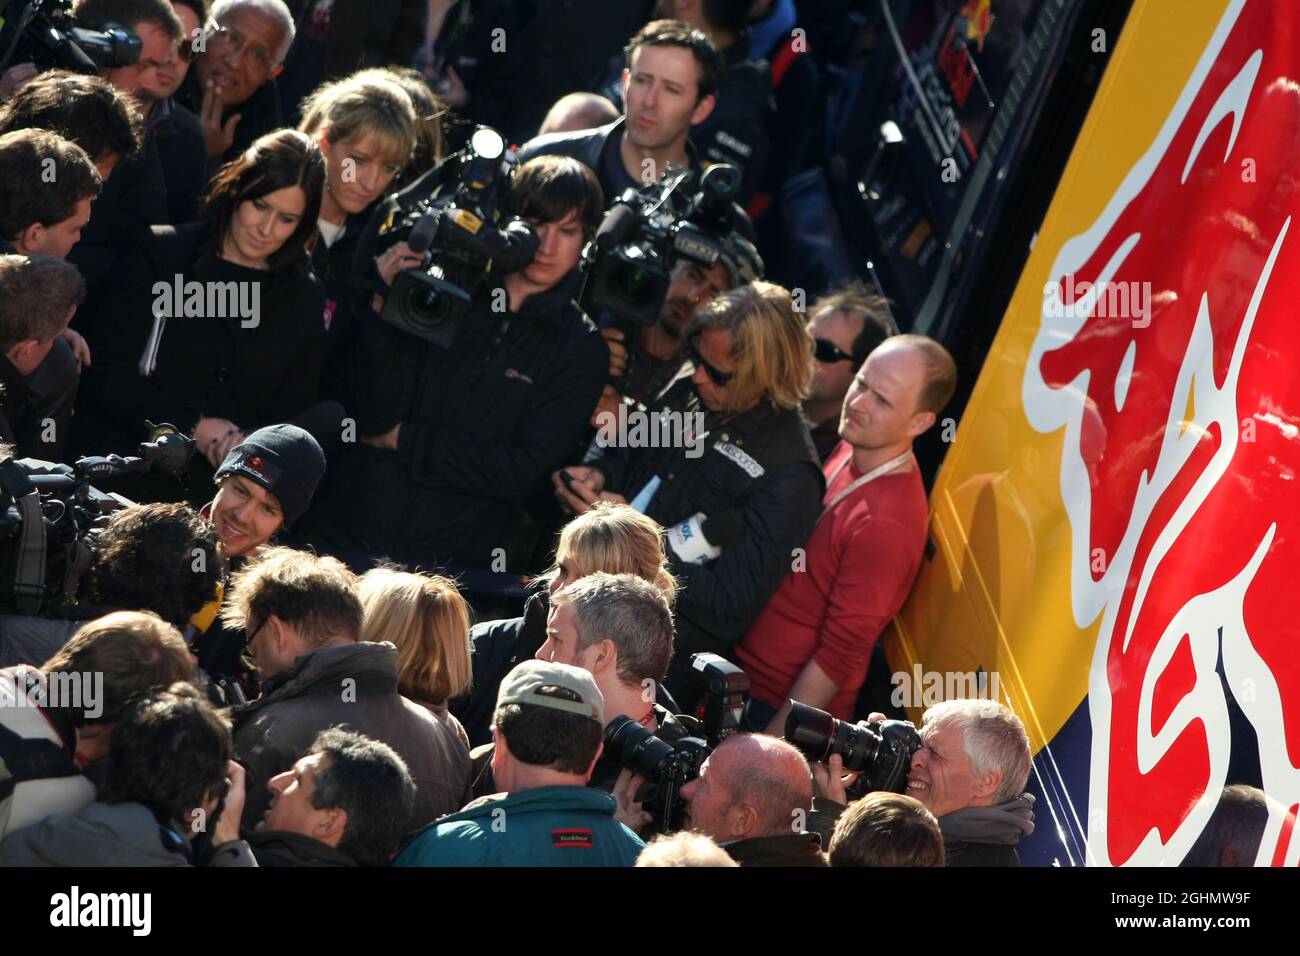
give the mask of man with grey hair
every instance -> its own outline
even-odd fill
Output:
[[[809,765],[801,753],[786,741],[764,735],[740,733],[732,735],[719,744],[701,767],[700,775],[683,786],[679,792],[686,805],[685,821],[688,828],[709,836],[743,867],[772,866],[824,867],[828,864],[821,850],[819,835],[805,828],[812,808],[813,786]]]
[[[925,711],[919,732],[925,746],[913,755],[906,793],[920,801],[937,817],[945,844],[945,866],[1019,866],[1016,844],[1033,831],[1033,794],[1022,793],[1029,776],[1032,761],[1029,740],[1022,722],[1008,707],[994,700],[959,699],[941,702]]]
[[[274,84],[294,39],[294,20],[283,0],[216,0],[194,65],[176,96],[198,115],[206,139],[210,171],[223,162],[239,156],[257,137],[283,126],[278,96]]]
[[[673,648],[673,619],[669,603],[659,587],[635,575],[598,572],[582,578],[552,595],[545,643],[537,650],[536,659],[580,667],[592,675],[603,697],[607,722],[623,715],[670,743],[692,733],[678,717],[656,702],[656,689],[667,670]],[[604,754],[594,768],[589,785],[610,792],[620,779],[621,766],[615,754]],[[496,791],[486,759],[491,751],[491,744],[474,750],[475,765],[486,764],[474,783],[475,796]],[[642,781],[628,773],[622,780],[638,786]],[[624,823],[641,822],[638,813]]]

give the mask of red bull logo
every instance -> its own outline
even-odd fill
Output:
[[[1294,318],[1300,286],[1300,189],[1294,162],[1300,143],[1300,83],[1296,82],[1299,12],[1285,3],[1231,2],[1165,121],[1095,222],[1061,246],[1049,273],[1049,294],[1023,379],[1022,408],[1034,430],[1065,433],[1059,488],[1071,528],[1071,612],[1080,629],[1100,623],[1087,690],[1092,731],[1087,861],[1096,864],[1170,865],[1180,861],[1205,825],[1227,780],[1232,747],[1229,702],[1246,716],[1258,740],[1263,789],[1276,801],[1257,862],[1296,865],[1300,844],[1291,827],[1300,798],[1300,619],[1287,600],[1300,558],[1300,379],[1294,370],[1300,337]],[[1139,320],[1097,303],[1109,289],[1150,289],[1148,310]]]

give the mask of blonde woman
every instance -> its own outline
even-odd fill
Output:
[[[464,724],[474,747],[491,741],[490,726],[498,685],[502,677],[521,661],[534,657],[547,638],[546,626],[551,595],[579,579],[595,572],[630,573],[658,585],[671,604],[676,595],[676,582],[669,568],[662,541],[663,529],[654,521],[624,504],[600,502],[570,522],[561,530],[552,568],[536,580],[537,590],[527,599],[522,617],[479,623],[472,628],[474,688],[470,697],[453,702],[453,710]]]
[[[398,692],[427,709],[434,717],[440,730],[436,745],[447,783],[457,794],[468,794],[470,768],[468,739],[462,724],[448,712],[447,700],[464,692],[471,684],[468,607],[452,581],[447,578],[383,568],[371,569],[359,579],[358,591],[364,611],[361,640],[369,642],[389,642],[398,650]]]

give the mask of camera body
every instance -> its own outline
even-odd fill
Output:
[[[63,617],[75,603],[79,579],[90,562],[96,539],[113,513],[134,503],[121,496],[102,492],[92,486],[91,481],[155,467],[174,474],[182,471],[192,455],[194,442],[170,425],[151,426],[150,439],[139,446],[139,457],[106,456],[81,458],[71,466],[26,459],[0,463],[0,609],[24,616]]]
[[[443,348],[450,345],[463,322],[475,296],[481,292],[491,266],[508,272],[526,266],[536,252],[536,243],[524,250],[494,241],[515,162],[514,153],[507,153],[502,135],[487,127],[478,127],[463,150],[451,156],[441,168],[441,185],[406,211],[385,232],[404,233],[413,251],[425,255],[419,268],[399,272],[387,294],[381,318],[393,325]]]
[[[133,65],[138,61],[141,45],[139,37],[121,24],[113,21],[97,21],[89,28],[79,26],[72,13],[73,0],[11,0],[3,12],[4,27],[0,31],[0,73],[13,63],[32,62],[41,70],[63,69],[88,75],[95,75],[102,69],[110,69]]]
[[[663,180],[640,190],[628,189],[609,210],[594,240],[585,247],[581,266],[585,277],[578,303],[590,316],[605,312],[632,325],[647,326],[656,323],[670,286],[672,268],[682,256],[710,267],[718,262],[736,217],[733,200],[741,181],[739,169],[728,164],[711,165],[702,175],[670,166]]]
[[[796,747],[812,762],[825,762],[833,753],[841,756],[845,771],[860,772],[863,791],[883,790],[901,793],[906,790],[906,779],[911,767],[911,758],[923,745],[915,726],[908,721],[888,720],[873,724],[864,721],[853,724],[835,718],[825,711],[791,700],[791,709],[785,724],[784,739]]]

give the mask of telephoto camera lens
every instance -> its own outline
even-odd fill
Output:
[[[844,771],[861,773],[870,790],[904,791],[913,753],[921,748],[922,742],[914,726],[908,721],[887,720],[874,725],[864,722],[853,724],[835,718],[827,712],[790,700],[791,709],[785,724],[784,739],[796,747],[812,762],[825,762],[834,754],[841,755]]]
[[[620,765],[628,768],[652,781],[659,779],[667,763],[673,757],[674,747],[661,739],[629,717],[620,715],[609,722],[604,733],[605,749]]]

